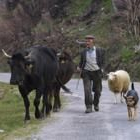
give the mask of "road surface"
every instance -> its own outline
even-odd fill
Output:
[[[100,101],[100,111],[98,112],[93,111],[92,113],[86,114],[83,112],[85,111],[82,80],[80,80],[79,85],[77,90],[76,87],[77,81],[76,79],[72,79],[67,85],[73,92],[73,93],[74,94],[70,95],[63,93],[66,97],[67,101],[64,106],[65,106],[60,112],[56,113],[52,113],[51,117],[46,119],[46,124],[42,125],[44,126],[37,132],[30,135],[32,136],[28,136],[22,139],[25,140],[140,140],[140,123],[139,108],[138,111],[138,117],[136,121],[128,121],[126,103],[121,104],[123,103],[114,104],[114,98],[113,94],[109,91],[107,84],[107,81],[103,81],[103,90],[102,95]],[[140,93],[140,83],[135,83],[135,87],[138,92]],[[0,75],[0,79],[1,81],[1,77]],[[119,98],[118,96],[118,100],[119,102]]]

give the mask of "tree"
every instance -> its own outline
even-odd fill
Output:
[[[133,36],[137,43],[138,45],[140,42],[140,0],[126,0],[127,5],[127,9],[126,16],[127,14],[128,29],[129,31],[132,35]]]

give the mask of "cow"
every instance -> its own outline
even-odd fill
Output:
[[[68,52],[64,51],[63,50],[60,54],[60,56],[58,56],[59,66],[58,75],[59,81],[60,79],[63,85],[64,85],[71,79],[73,74],[75,70],[75,65],[71,57],[71,56]],[[53,110],[54,112],[58,112],[59,111],[61,107],[60,92],[61,87],[59,83],[58,84],[58,80],[54,85],[54,101]]]
[[[30,116],[29,109],[30,103],[28,97],[29,93],[33,90],[37,91],[36,92],[35,99],[34,98],[35,114],[35,118],[39,119],[43,117],[47,114],[49,114],[52,108],[51,101],[50,101],[52,94],[54,82],[55,84],[57,80],[60,86],[62,84],[57,79],[58,69],[58,62],[56,54],[54,50],[50,48],[42,46],[34,46],[29,48],[21,50],[15,53],[11,56],[7,54],[4,50],[2,50],[5,56],[8,57],[8,64],[10,65],[11,73],[10,84],[14,85],[18,85],[18,88],[21,95],[23,99],[25,108],[25,115],[24,120],[25,122],[29,120],[30,120]],[[39,110],[40,99],[43,95],[43,99],[42,103],[43,103],[42,111]],[[63,89],[63,84],[62,87]]]

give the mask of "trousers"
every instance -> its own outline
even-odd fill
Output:
[[[83,80],[84,92],[85,100],[85,104],[87,108],[91,108],[93,103],[95,105],[93,106],[98,106],[100,97],[101,96],[102,86],[102,72],[101,70],[93,71],[83,70],[82,72],[82,76],[81,76]],[[94,97],[92,97],[92,92],[94,93]]]

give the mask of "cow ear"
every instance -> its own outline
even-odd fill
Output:
[[[34,65],[34,61],[32,60],[27,60],[26,63],[26,65],[30,65],[30,64]]]
[[[29,64],[28,67],[28,69],[32,69],[33,68],[33,64]]]
[[[29,60],[27,61],[26,62],[26,69],[30,74],[34,65],[34,61]]]
[[[10,66],[11,63],[11,59],[8,59],[7,62]]]

